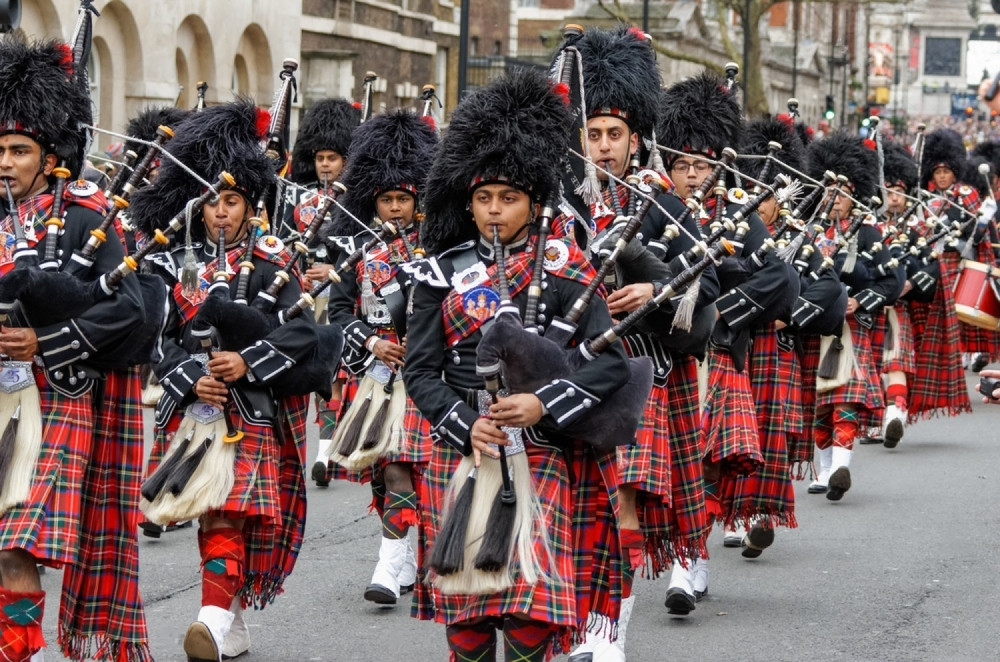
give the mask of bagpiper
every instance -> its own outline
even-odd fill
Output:
[[[330,322],[344,327],[346,346],[344,365],[360,379],[358,389],[332,440],[328,454],[346,470],[348,479],[371,483],[374,506],[382,521],[379,562],[364,593],[365,599],[382,605],[394,605],[402,592],[411,591],[416,581],[417,561],[408,536],[410,527],[418,523],[418,488],[431,451],[430,427],[407,396],[399,373],[406,360],[406,339],[410,281],[402,267],[425,254],[419,243],[419,208],[424,182],[437,142],[436,130],[427,118],[402,109],[375,116],[360,126],[353,136],[351,159],[341,181],[348,188],[342,199],[343,209],[336,212],[332,232],[342,254],[360,257],[332,288],[328,309]],[[374,219],[374,230],[385,238],[372,242],[374,232],[367,226]]]
[[[162,279],[170,306],[153,355],[153,368],[165,390],[156,408],[155,424],[158,464],[150,464],[142,491],[142,507],[149,520],[159,523],[197,518],[202,571],[202,608],[184,635],[183,649],[190,662],[214,661],[243,654],[251,646],[242,608],[263,608],[275,599],[293,568],[303,539],[305,518],[305,393],[329,387],[341,337],[324,338],[319,331],[337,328],[317,326],[310,314],[289,318],[301,292],[294,270],[294,260],[278,238],[263,232],[262,203],[274,181],[274,165],[264,154],[258,127],[268,127],[267,115],[246,98],[197,112],[177,126],[170,152],[212,186],[206,187],[173,161],[165,162],[155,182],[134,194],[131,207],[135,223],[147,237],[159,236],[172,229],[191,242],[150,255],[147,262]],[[336,356],[323,356],[328,347]]]
[[[429,422],[436,441],[426,475],[427,514],[422,520],[429,556],[427,593],[418,594],[417,616],[445,623],[449,648],[457,659],[495,660],[497,628],[502,629],[506,659],[542,660],[554,653],[569,651],[573,638],[582,636],[592,618],[613,633],[619,614],[622,591],[622,563],[616,515],[618,478],[614,452],[598,452],[581,441],[559,438],[559,432],[624,384],[630,374],[624,351],[618,343],[572,374],[545,381],[537,391],[503,395],[477,374],[477,347],[508,295],[519,314],[527,316],[529,295],[539,305],[531,310],[542,330],[563,314],[595,273],[575,246],[556,239],[536,248],[535,220],[558,189],[570,118],[564,101],[540,73],[519,70],[465,96],[455,111],[426,183],[421,243],[433,257],[412,267],[415,285],[403,374],[407,392]],[[573,341],[579,342],[608,328],[612,320],[602,300],[594,300],[580,319]],[[530,288],[536,250],[544,250],[544,272]],[[494,513],[503,526],[483,535]]]
[[[117,268],[124,255],[120,241],[101,242],[91,256],[77,260],[92,231],[98,231],[109,203],[93,183],[75,179],[81,171],[87,142],[86,127],[93,123],[85,76],[68,45],[54,41],[29,43],[17,35],[7,35],[0,44],[0,179],[4,186],[0,274],[2,378],[5,385],[0,400],[3,429],[0,444],[0,659],[16,662],[40,658],[44,642],[41,625],[46,600],[36,564],[64,569],[58,641],[63,655],[80,661],[93,652],[100,658],[151,660],[138,584],[137,500],[143,448],[138,406],[138,381],[125,377],[103,403],[97,386],[109,372],[134,363],[142,338],[135,335],[147,314],[135,275],[122,280],[118,287],[96,293],[93,281]]]

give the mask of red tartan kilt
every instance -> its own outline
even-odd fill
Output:
[[[675,557],[703,556],[705,552],[705,534],[710,524],[705,507],[704,482],[702,455],[699,445],[700,420],[697,366],[695,359],[688,356],[673,355],[674,364],[667,381],[668,408],[670,423],[670,465],[671,499],[664,513],[669,525],[671,547]]]
[[[755,332],[748,359],[748,368],[752,396],[757,412],[758,430],[781,431],[798,435],[803,430],[802,378],[800,362],[795,349],[786,350],[779,347],[777,333],[770,328]]]
[[[253,425],[241,419],[232,406],[230,412],[236,424],[244,433],[243,439],[238,442],[234,467],[234,486],[226,503],[211,514],[238,518],[259,517],[266,521],[277,521],[280,517],[278,468],[280,449],[270,426]],[[172,416],[164,429],[157,429],[153,448],[159,447],[157,456],[161,458],[168,448],[183,417],[183,410]],[[152,475],[159,463],[149,462],[146,476]]]
[[[952,416],[971,411],[971,403],[961,360],[960,333],[950,275],[942,267],[942,279],[937,288],[933,301],[929,303],[911,302],[909,307],[916,362],[914,377],[908,380],[908,421],[913,422],[919,418],[933,416],[940,412]]]
[[[529,444],[526,449],[537,493],[543,512],[547,513],[546,526],[557,571],[565,581],[558,585],[539,581],[531,585],[516,577],[513,586],[502,592],[484,596],[444,595],[429,584],[418,584],[415,609],[420,618],[431,618],[449,624],[485,617],[500,617],[512,613],[522,614],[528,618],[567,628],[577,628],[577,619],[587,616],[577,614],[574,587],[574,542],[571,517],[573,497],[568,481],[568,471],[562,452]],[[442,522],[442,512],[448,486],[459,465],[461,454],[448,445],[439,443],[434,446],[423,484],[426,493],[421,496],[422,509],[421,521],[423,543],[421,556],[426,559]]]
[[[27,501],[10,509],[0,519],[0,550],[23,549],[47,565],[55,566],[75,562],[80,545],[82,509],[82,486],[93,443],[93,419],[90,393],[74,399],[67,397],[50,388],[40,367],[34,365],[33,370],[39,393],[42,422],[42,443],[34,477]]]
[[[848,315],[847,319],[853,344],[857,368],[845,385],[816,395],[816,410],[821,410],[838,405],[854,405],[858,413],[859,427],[872,426],[880,426],[883,404],[881,380],[875,368],[872,356],[870,334],[858,324],[853,315]]]
[[[894,359],[882,362],[882,369],[883,373],[894,372],[905,372],[909,380],[916,371],[916,359],[912,324],[908,307],[900,301],[894,308],[897,317],[899,328],[898,338],[895,339],[898,347],[898,356]]]
[[[754,473],[762,461],[760,451],[755,408],[748,373],[736,371],[731,355],[727,351],[713,346],[708,351],[709,374],[699,442],[706,460],[719,465],[722,476]]]
[[[670,426],[669,395],[666,388],[654,385],[647,400],[643,416],[636,434],[636,439],[634,445],[618,447],[618,468],[621,484],[661,497],[665,497],[669,503],[670,489],[670,469],[669,465],[670,443]]]
[[[971,353],[986,353],[992,361],[1000,360],[1000,335],[997,331],[979,328],[959,321],[959,326],[961,337],[961,351]],[[942,253],[939,259],[942,273],[942,282],[938,287],[946,286],[953,292],[958,279],[961,257],[959,253],[954,251],[947,251]],[[992,266],[995,262],[989,242],[981,242],[977,248],[976,260]]]

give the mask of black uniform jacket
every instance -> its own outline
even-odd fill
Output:
[[[319,339],[313,316],[307,313],[279,326],[276,315],[296,302],[301,291],[298,281],[294,276],[280,291],[272,310],[266,314],[254,315],[243,307],[236,310],[229,328],[215,327],[213,345],[223,350],[239,352],[250,369],[246,376],[229,385],[240,414],[249,422],[264,426],[275,420],[276,398],[286,394],[269,387],[294,379],[298,371],[309,370],[308,362]],[[157,406],[156,424],[163,426],[178,406],[185,406],[197,400],[192,387],[206,373],[204,348],[192,332],[194,325],[184,317],[174,291],[181,277],[185,251],[183,246],[168,252],[157,253],[148,257],[154,272],[162,278],[167,292],[165,322],[153,354],[153,369],[164,389],[164,394]],[[267,288],[280,268],[280,259],[266,259],[258,249],[251,258],[254,266],[249,279],[248,301],[253,302],[258,292]],[[216,259],[216,250],[214,245],[193,244],[200,269]],[[230,299],[235,298],[238,278],[234,275],[229,284]],[[208,284],[200,277],[203,295]]]
[[[492,247],[484,242],[470,241],[443,252],[439,256],[415,263],[410,271],[415,281],[412,312],[408,322],[407,353],[403,374],[406,390],[420,411],[430,421],[432,434],[465,454],[471,453],[470,430],[480,414],[472,405],[473,391],[484,388],[483,380],[476,373],[476,349],[482,336],[481,328],[454,345],[447,343],[442,304],[452,288],[451,277],[479,261],[488,266],[494,262]],[[535,392],[547,411],[539,425],[543,429],[555,430],[575,420],[628,380],[629,370],[624,350],[620,343],[615,343],[608,350],[567,378],[554,379]],[[538,322],[547,327],[553,317],[566,314],[579,295],[586,289],[584,284],[545,273]],[[581,316],[573,342],[578,343],[598,335],[612,326],[612,320],[603,301],[596,297]],[[512,298],[523,314],[527,298],[527,287]],[[511,251],[524,250],[522,245],[508,247]]]
[[[56,390],[70,397],[78,397],[90,389],[102,373],[128,365],[120,357],[129,356],[142,339],[133,334],[143,318],[143,302],[137,278],[130,274],[124,279],[116,292],[109,297],[100,296],[96,302],[74,317],[63,318],[60,308],[74,304],[58,302],[66,292],[45,292],[49,287],[41,287],[29,297],[23,298],[15,308],[9,322],[10,326],[33,327],[38,340],[40,356],[50,385]],[[83,248],[92,231],[102,223],[102,215],[78,204],[69,204],[64,211],[64,226],[58,237],[57,254],[61,271],[66,270],[74,251]],[[93,265],[80,277],[85,281],[94,281],[118,267],[124,256],[124,249],[112,232],[110,240],[102,243],[95,253]],[[44,248],[44,238],[36,247],[41,258]]]

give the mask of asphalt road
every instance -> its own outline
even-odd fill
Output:
[[[720,529],[709,540],[711,577],[708,597],[688,617],[669,617],[662,603],[668,580],[636,580],[637,605],[626,636],[629,662],[651,662],[669,659],[763,661],[998,661],[997,619],[1000,614],[1000,561],[1000,406],[981,405],[975,397],[973,415],[925,421],[907,429],[903,442],[892,452],[879,446],[858,446],[851,466],[855,485],[839,504],[805,492],[806,482],[796,485],[798,530],[779,530],[775,544],[755,561],[744,560],[737,549],[723,549]],[[444,626],[411,619],[408,604],[381,610],[361,598],[377,558],[379,522],[367,513],[368,487],[336,482],[324,490],[310,483],[306,539],[295,571],[285,585],[286,592],[264,610],[247,614],[253,643],[245,661],[446,660]],[[152,650],[158,661],[184,660],[180,641],[200,605],[200,579],[194,531],[188,529],[164,535],[159,541],[141,537],[141,580]],[[47,661],[64,659],[55,653],[57,604],[51,599],[46,612]],[[57,595],[61,573],[49,570],[42,580],[50,596]]]

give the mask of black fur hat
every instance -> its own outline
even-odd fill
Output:
[[[361,111],[359,107],[344,99],[323,99],[307,110],[300,123],[292,155],[292,167],[291,180],[297,183],[309,183],[316,180],[314,160],[316,152],[323,150],[332,150],[347,159],[349,155],[353,130],[360,125]]]
[[[805,150],[792,123],[778,118],[763,118],[747,123],[742,145],[737,150],[740,155],[749,155],[764,156],[768,154],[768,144],[772,141],[779,143],[782,147],[775,155],[776,161],[770,171],[770,178],[779,173],[783,172],[795,178],[798,176],[786,168],[782,167],[782,163],[796,170],[803,171],[805,161]],[[741,159],[736,164],[739,170],[751,177],[758,178],[765,163],[764,159]]]
[[[342,205],[352,214],[364,223],[369,223],[376,213],[375,199],[382,193],[393,190],[404,190],[416,196],[423,190],[423,185],[432,161],[437,143],[437,134],[432,124],[412,112],[402,109],[375,116],[357,128],[353,137],[350,161],[339,181],[348,189],[341,200]],[[333,230],[334,235],[356,234],[359,229],[354,220],[342,213],[338,213]]]
[[[858,136],[844,131],[831,134],[822,140],[812,142],[808,148],[808,175],[817,180],[822,180],[827,169],[838,175],[845,175],[853,188],[852,197],[866,204],[871,197],[878,193],[878,161],[876,152],[866,145],[864,140]]]
[[[262,145],[270,120],[269,112],[256,107],[251,99],[244,97],[230,103],[209,107],[200,112],[191,114],[175,128],[175,137],[165,146],[169,152],[207,181],[215,183],[221,172],[228,171],[236,180],[235,189],[245,196],[251,205],[255,204],[257,196],[271,184],[275,175],[273,164],[265,155]],[[171,159],[164,159],[155,182],[135,192],[130,201],[129,212],[137,227],[148,235],[155,229],[163,229],[174,216],[184,210],[187,201],[201,195],[204,190],[203,184],[193,178]],[[194,241],[204,241],[203,223],[193,223],[191,230]]]
[[[722,78],[707,71],[669,87],[660,97],[660,109],[657,126],[657,143],[671,149],[685,152],[706,154],[714,159],[727,147],[738,148],[742,141],[743,127],[742,113],[735,94],[727,89],[727,82]],[[664,157],[668,163],[677,156],[667,152]]]
[[[55,153],[75,178],[81,171],[88,140],[88,130],[81,126],[93,124],[92,109],[88,91],[73,74],[73,57],[69,46],[59,41],[29,42],[17,34],[9,34],[0,41],[0,135],[15,133],[30,137],[40,145],[45,153]]]
[[[588,28],[575,44],[582,58],[583,80],[588,117],[609,115],[623,118],[633,131],[647,138],[651,137],[655,124],[661,80],[653,49],[643,33],[635,27],[620,25],[613,29]]]
[[[956,180],[960,181],[966,169],[967,153],[962,137],[956,131],[949,129],[937,129],[925,135],[921,163],[921,180],[920,185],[925,188],[931,180],[935,169],[939,164],[948,167],[955,174]]]
[[[426,218],[421,227],[421,244],[431,255],[476,236],[476,227],[467,208],[473,186],[498,181],[506,181],[528,192],[536,203],[544,201],[559,191],[562,159],[566,149],[570,115],[564,98],[555,92],[543,74],[533,70],[516,70],[465,96],[454,112],[425,184],[424,207]]]
[[[917,168],[915,160],[909,150],[902,144],[893,140],[886,140],[883,144],[883,152],[884,160],[883,169],[886,188],[902,187],[906,193],[911,191],[917,186]]]
[[[147,141],[155,141],[157,128],[162,125],[174,130],[192,111],[171,106],[154,106],[146,108],[137,115],[129,119],[125,132],[128,136]],[[125,143],[124,150],[131,150],[137,154],[136,163],[140,163],[149,149],[147,145],[130,140]]]

